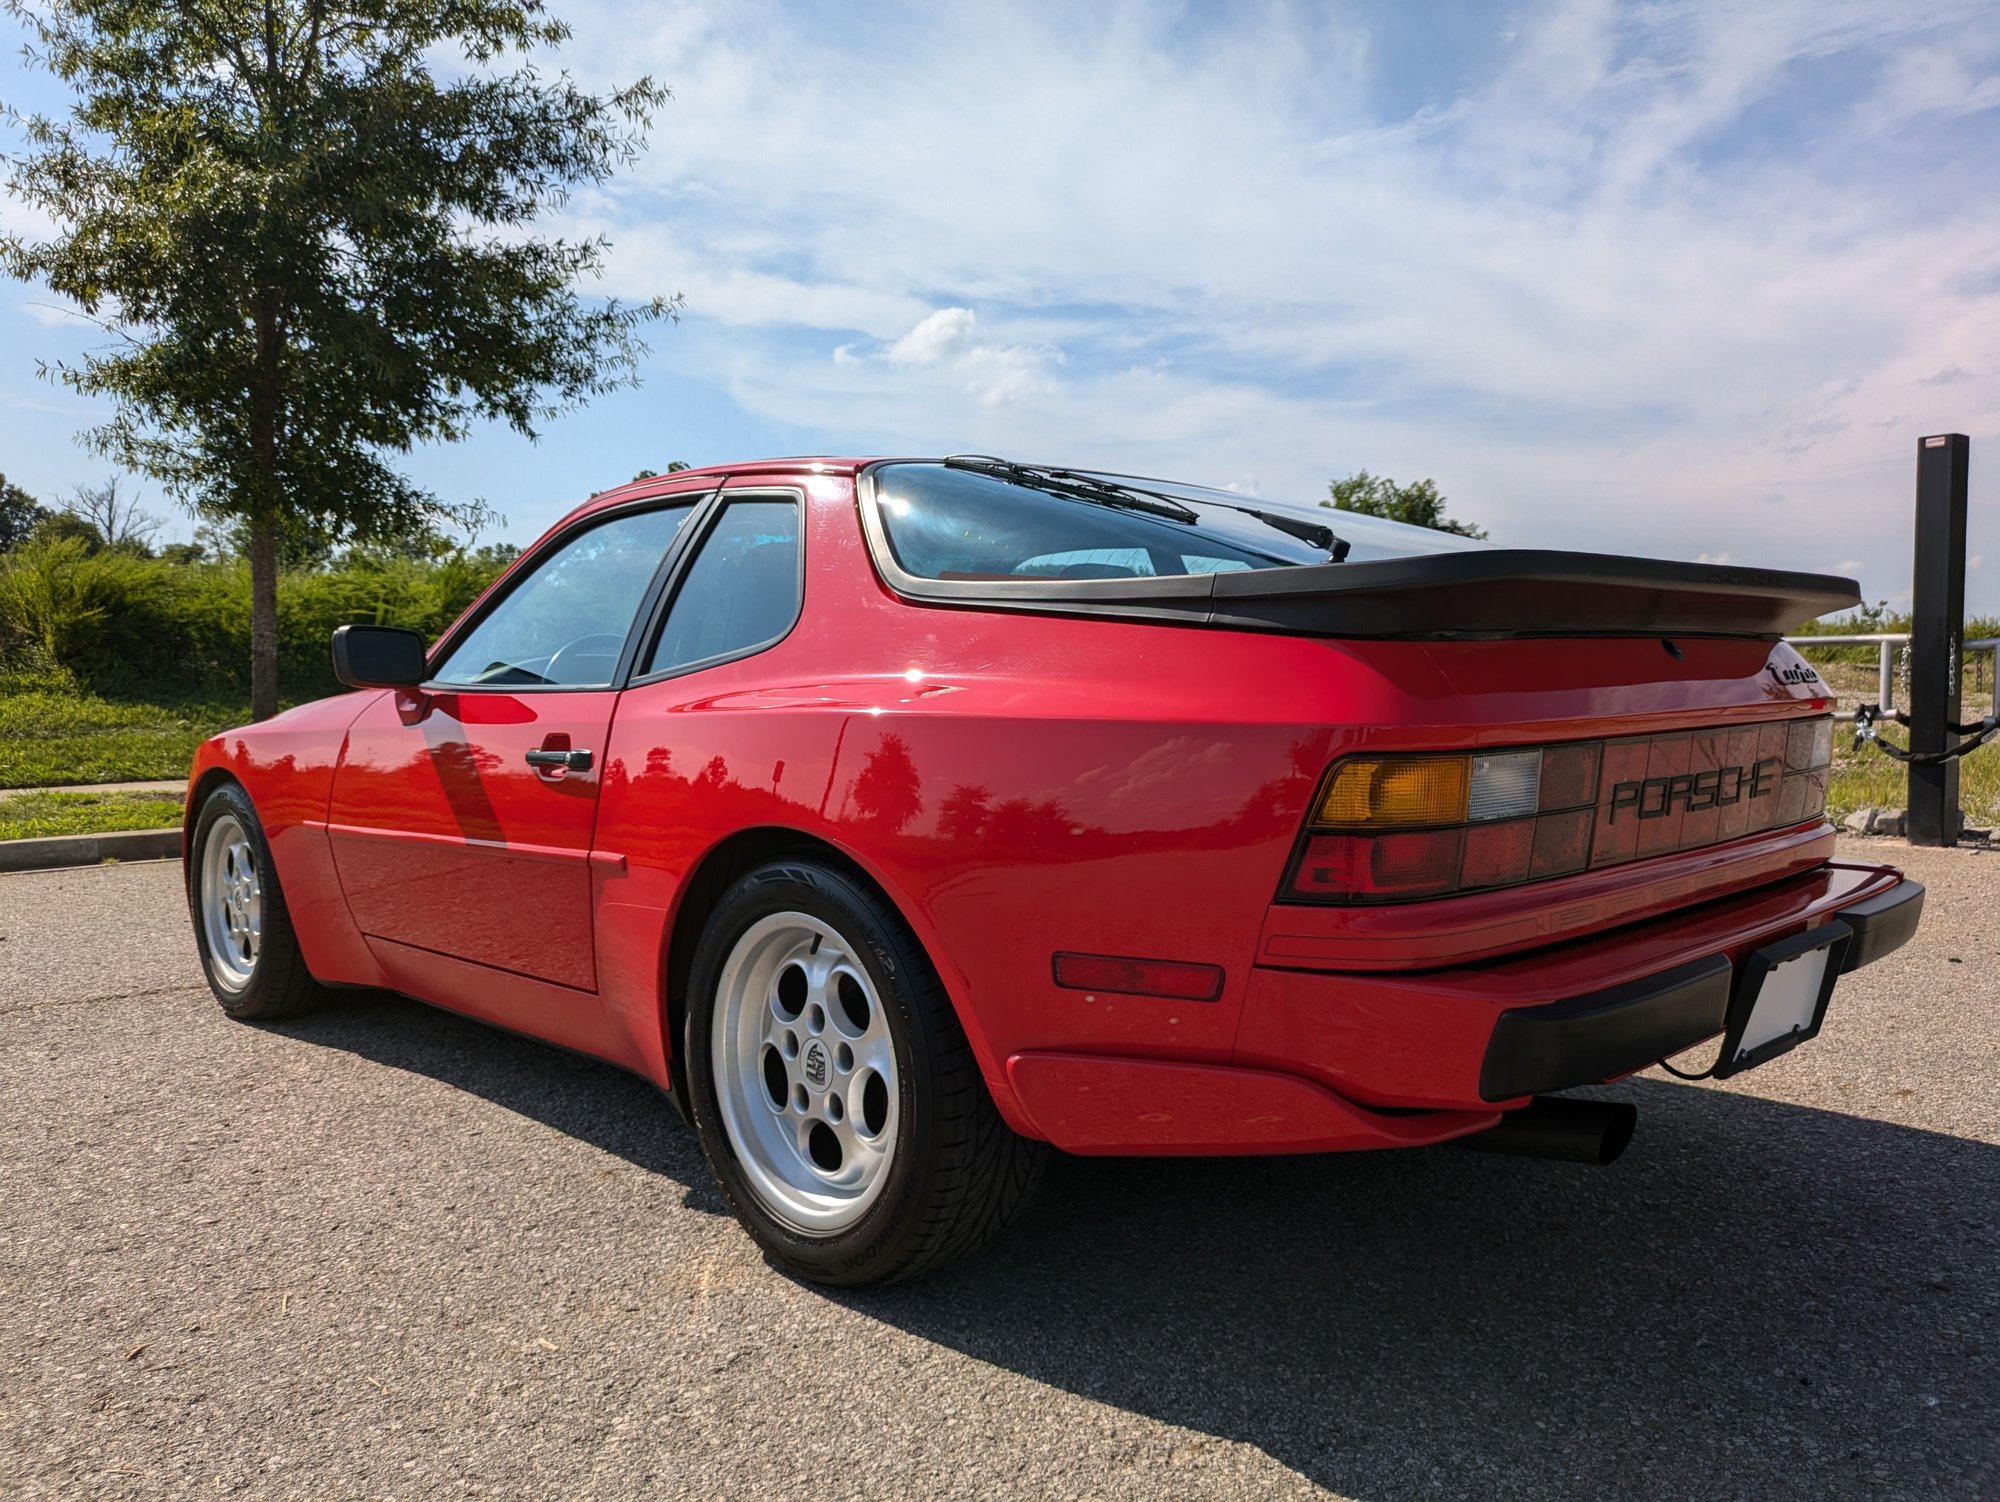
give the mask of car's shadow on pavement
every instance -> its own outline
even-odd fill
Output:
[[[299,1019],[265,1026],[308,1044],[337,1049],[464,1090],[686,1186],[685,1204],[708,1213],[727,1213],[693,1133],[683,1125],[667,1097],[645,1079],[615,1067],[385,992],[353,990],[337,992],[326,1005]]]
[[[1623,1496],[1976,1496],[2000,1493],[2000,1149],[1971,1140],[1737,1094],[1644,1080],[1605,1091],[1640,1104],[1640,1133],[1623,1161],[1603,1170],[1442,1150],[1333,1158],[1171,1161],[1058,1159],[1025,1221],[997,1252],[916,1284],[836,1297],[852,1310],[1039,1382],[1190,1430],[1172,1460],[1195,1468],[1214,1461],[1212,1438],[1247,1442],[1312,1481],[1357,1498]],[[299,1036],[447,1081],[686,1184],[696,1207],[720,1208],[692,1137],[650,1085],[407,1003],[363,1001],[298,1029]]]

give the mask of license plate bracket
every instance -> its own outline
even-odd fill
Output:
[[[1724,1078],[1770,1061],[1818,1035],[1853,934],[1848,925],[1831,919],[1817,927],[1761,947],[1748,955],[1738,972],[1713,1077]]]

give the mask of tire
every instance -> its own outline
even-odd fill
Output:
[[[246,792],[234,782],[219,785],[204,800],[196,818],[187,873],[188,896],[198,952],[212,993],[228,1017],[245,1021],[273,1020],[297,1014],[322,1000],[326,992],[310,975],[299,947],[260,822]]]
[[[995,1107],[935,969],[898,913],[854,877],[811,860],[776,860],[748,872],[724,894],[701,935],[692,967],[683,1045],[690,1102],[704,1153],[733,1212],[775,1265],[806,1280],[842,1288],[881,1284],[926,1273],[989,1244],[1025,1204],[1047,1158],[1046,1146],[1012,1133]]]

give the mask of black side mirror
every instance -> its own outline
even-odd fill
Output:
[[[420,685],[427,677],[425,641],[421,634],[405,628],[363,625],[343,625],[334,630],[331,645],[334,674],[341,683],[354,688],[411,688]]]

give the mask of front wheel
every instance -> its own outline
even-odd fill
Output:
[[[693,965],[684,1045],[691,1101],[705,1153],[736,1215],[775,1262],[802,1277],[843,1287],[888,1282],[930,1270],[992,1240],[1026,1201],[1047,1149],[1013,1133],[998,1115],[936,973],[900,916],[871,890],[833,868],[802,860],[775,862],[749,872],[726,893],[706,926]]]
[[[309,973],[295,935],[262,827],[249,797],[239,785],[224,782],[205,798],[194,824],[188,873],[188,894],[198,950],[211,991],[226,1014],[238,1020],[271,1020],[295,1014],[320,1000],[325,993]]]

